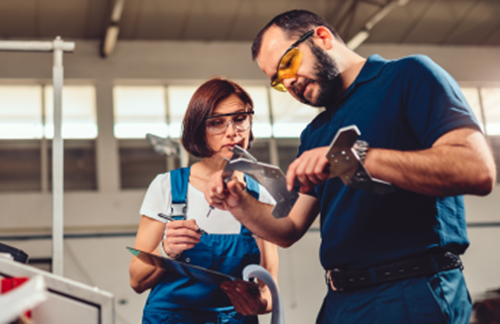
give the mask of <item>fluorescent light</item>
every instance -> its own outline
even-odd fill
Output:
[[[352,38],[348,41],[347,46],[349,49],[354,50],[362,44],[369,36],[369,32],[365,30],[361,30]]]
[[[116,25],[110,25],[107,29],[104,41],[103,48],[103,55],[105,56],[109,56],[113,51],[116,45],[116,44],[118,37],[119,31],[119,27]]]

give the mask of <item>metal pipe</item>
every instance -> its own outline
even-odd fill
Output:
[[[40,52],[52,52],[54,49],[54,42],[30,41],[0,41],[0,51],[17,51]],[[62,51],[67,52],[73,52],[75,47],[75,43],[71,42],[63,42],[61,46]]]
[[[63,187],[64,169],[63,158],[64,152],[63,147],[64,147],[61,130],[62,126],[62,100],[63,74],[63,42],[59,36],[54,40],[53,65],[53,84],[54,106],[53,122],[54,126],[54,132],[52,148],[52,173],[53,177],[52,186],[53,193],[52,197],[53,209],[52,217],[53,225],[52,231],[53,235],[52,252],[52,268],[54,274],[63,276]]]

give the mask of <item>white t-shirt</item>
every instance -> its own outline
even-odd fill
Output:
[[[194,219],[199,227],[211,234],[239,234],[241,230],[241,224],[230,212],[221,210],[216,208],[211,211],[208,218],[207,215],[210,207],[205,198],[203,193],[189,184],[187,192],[187,219]],[[170,211],[171,199],[170,173],[164,173],[156,176],[150,185],[147,191],[140,210],[140,214],[162,222],[167,222],[163,218],[159,217],[157,213],[163,213],[167,214]],[[269,204],[275,204],[275,201],[265,188],[259,185],[259,201]]]

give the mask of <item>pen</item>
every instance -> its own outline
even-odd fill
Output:
[[[174,221],[177,220],[172,217],[162,213],[158,213],[158,216],[169,221]],[[202,229],[200,227],[197,231],[197,232],[203,234],[208,234],[206,235],[210,234],[208,233]]]

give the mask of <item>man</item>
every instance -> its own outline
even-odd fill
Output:
[[[257,202],[244,192],[244,186],[236,180],[229,181],[225,186],[217,173],[205,195],[213,206],[228,210],[256,235],[286,248],[303,236],[319,213],[321,218],[321,262],[327,273],[329,289],[317,319],[319,323],[468,323],[471,311],[471,303],[461,270],[460,256],[468,246],[462,194],[486,195],[492,190],[496,176],[492,155],[472,113],[458,86],[451,76],[425,56],[417,55],[389,62],[376,54],[365,59],[348,49],[334,30],[324,19],[310,12],[295,10],[276,16],[257,36],[252,47],[253,56],[276,90],[287,91],[300,102],[326,109],[306,127],[302,134],[298,157],[287,169],[287,186],[290,191],[298,178],[301,194],[287,218],[274,219],[270,214],[269,208]],[[360,139],[370,143],[363,163],[372,177],[392,183],[395,187],[394,193],[383,195],[346,186],[337,178],[328,179],[326,152],[338,129],[355,124],[361,132]]]

